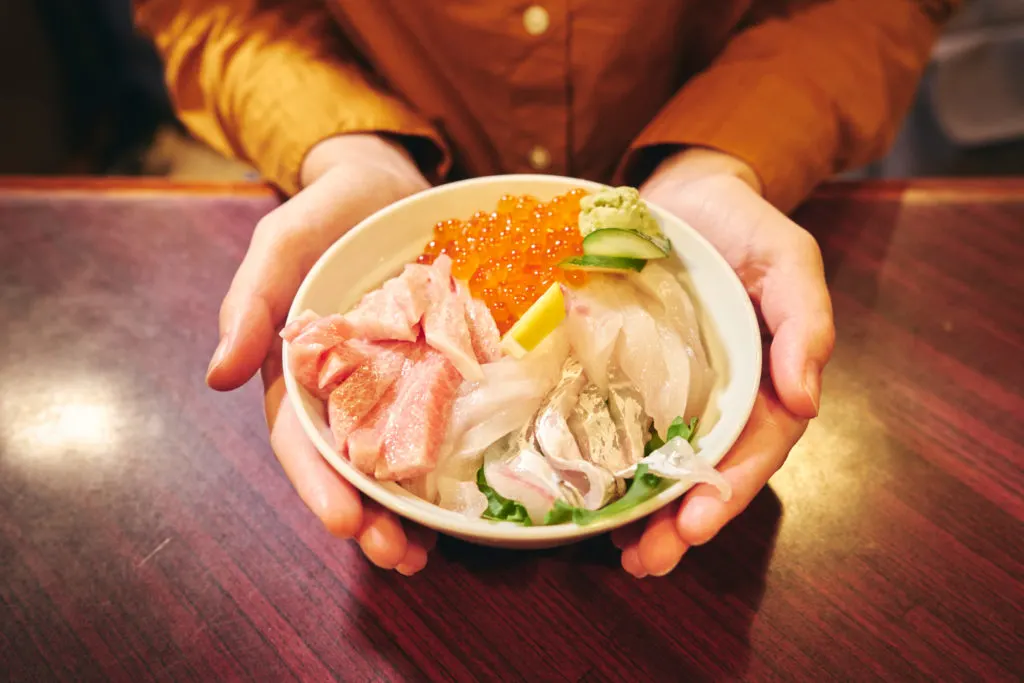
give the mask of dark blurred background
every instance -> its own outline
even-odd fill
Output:
[[[0,174],[160,175],[191,179],[254,179],[249,168],[221,158],[192,140],[175,121],[164,90],[159,59],[146,41],[132,32],[130,0],[0,0]],[[953,22],[938,45],[916,101],[891,153],[881,162],[847,174],[852,177],[904,177],[1024,175],[1024,0],[973,0]]]

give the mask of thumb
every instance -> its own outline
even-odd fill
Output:
[[[792,414],[810,419],[817,415],[820,403],[822,372],[832,353],[835,337],[831,302],[825,281],[820,252],[812,237],[807,235],[796,248],[788,250],[766,275],[761,298],[762,315],[772,336],[768,360],[772,381],[781,402]]]
[[[290,268],[281,262],[288,258],[286,247],[278,251],[269,245],[263,245],[258,234],[254,238],[221,306],[220,319],[220,342],[210,362],[206,380],[211,388],[222,391],[234,389],[248,381],[260,367],[269,352],[277,329],[286,317],[288,308],[301,280],[301,273],[306,272],[295,263]],[[271,254],[277,263],[271,262]],[[257,233],[264,228],[258,226]]]
[[[223,302],[220,315],[220,343],[212,358],[207,375],[208,386],[220,390],[230,390],[244,384],[260,367],[270,348],[274,335],[285,319],[289,307],[305,275],[322,253],[348,229],[376,211],[404,196],[425,188],[426,182],[411,162],[400,157],[377,168],[371,159],[364,159],[357,165],[340,162],[291,199],[262,219],[255,229],[250,246]]]
[[[223,391],[234,389],[248,381],[261,366],[269,351],[277,330],[285,320],[289,306],[305,274],[320,255],[348,225],[336,198],[330,196],[331,187],[326,183],[312,185],[266,216],[256,225],[250,245],[222,303],[219,320],[220,342],[210,362],[206,380],[209,387]]]

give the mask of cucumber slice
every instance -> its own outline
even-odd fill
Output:
[[[663,236],[654,236],[631,230],[616,228],[606,228],[593,231],[584,238],[582,243],[584,254],[602,256],[621,257],[646,260],[664,258],[669,255],[670,247],[669,240]]]
[[[559,263],[559,267],[565,270],[581,270],[593,272],[620,273],[633,272],[640,272],[646,264],[647,260],[624,257],[583,254],[583,256],[569,258]]]

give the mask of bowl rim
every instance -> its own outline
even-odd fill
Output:
[[[512,523],[470,518],[418,498],[416,503],[390,489],[398,484],[377,482],[361,474],[323,438],[302,402],[301,388],[291,371],[287,362],[288,342],[282,344],[282,370],[289,399],[306,435],[313,443],[319,453],[338,474],[363,494],[399,516],[439,532],[492,542],[527,543],[551,543],[570,542],[610,531],[652,514],[688,491],[694,485],[679,481],[657,495],[623,513],[583,526],[571,522],[548,526],[538,525],[524,526]],[[359,234],[407,207],[430,197],[469,187],[502,183],[532,182],[561,187],[570,185],[596,191],[613,187],[606,184],[565,176],[541,174],[504,174],[465,179],[436,186],[401,199],[365,218],[349,230],[324,251],[303,279],[289,309],[287,320],[292,321],[304,308],[300,305],[326,265]],[[647,202],[661,221],[675,223],[703,245],[709,258],[713,259],[730,274],[729,285],[742,303],[750,337],[760,340],[760,330],[752,302],[734,270],[708,240],[686,222],[656,204]],[[741,403],[743,418],[727,436],[722,438],[720,449],[711,465],[716,467],[733,446],[750,418],[759,388],[763,361],[761,343],[754,345],[756,376],[751,379]]]

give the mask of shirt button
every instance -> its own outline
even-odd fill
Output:
[[[529,164],[534,170],[541,171],[547,169],[551,164],[552,160],[550,152],[545,148],[541,146],[536,146],[529,152]]]
[[[526,9],[523,15],[523,24],[527,33],[532,36],[538,36],[546,32],[550,24],[550,19],[549,14],[546,9],[538,5],[534,5]]]

